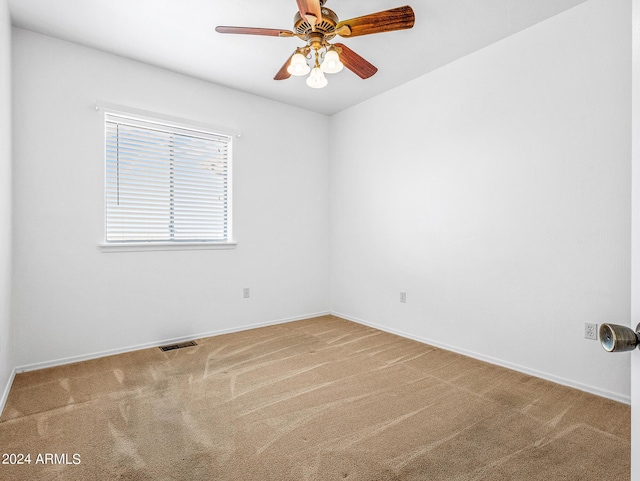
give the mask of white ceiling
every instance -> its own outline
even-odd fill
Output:
[[[587,0],[370,0],[327,0],[325,6],[333,10],[344,20],[408,4],[415,10],[416,21],[413,29],[339,40],[379,68],[378,74],[364,81],[348,70],[329,76],[329,85],[320,91],[308,88],[303,78],[295,77],[282,81],[273,80],[274,75],[302,41],[296,38],[288,38],[219,34],[213,30],[218,25],[261,27],[291,30],[297,5],[294,0],[8,0],[13,25],[97,49],[324,114],[333,114],[435,69],[581,3]]]

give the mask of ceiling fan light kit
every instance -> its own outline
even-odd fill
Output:
[[[340,72],[344,68],[344,64],[340,60],[338,52],[334,46],[330,46],[326,51],[324,56],[324,60],[321,66],[322,71],[326,73],[332,74]]]
[[[322,70],[318,65],[312,69],[311,73],[307,79],[306,82],[309,87],[317,89],[325,87],[328,83],[328,81],[324,75]]]
[[[340,72],[345,66],[364,80],[377,73],[377,68],[343,44],[329,42],[337,35],[345,38],[412,28],[415,21],[415,14],[410,6],[400,7],[340,22],[336,13],[324,6],[325,0],[297,0],[299,11],[294,15],[294,31],[265,28],[220,26],[216,27],[217,33],[288,37],[297,37],[306,42],[306,46],[297,49],[285,63],[275,76],[274,80],[283,80],[292,76],[304,76],[309,74],[306,82],[309,87],[317,89],[324,87],[329,83],[324,74],[332,74]]]
[[[290,75],[299,76],[303,76],[309,73],[311,69],[308,65],[303,49],[298,49],[296,53],[292,56],[288,68],[287,66],[287,71]]]

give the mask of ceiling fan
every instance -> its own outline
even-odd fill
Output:
[[[409,6],[395,8],[339,22],[337,14],[324,6],[326,0],[297,0],[299,12],[295,13],[293,31],[265,28],[226,26],[217,26],[215,30],[219,33],[285,37],[297,37],[306,42],[304,47],[297,48],[277,73],[274,80],[283,80],[292,76],[302,76],[311,72],[306,82],[311,88],[321,88],[326,86],[328,82],[324,74],[336,73],[346,67],[363,79],[373,76],[379,70],[373,65],[342,43],[329,43],[337,35],[345,38],[412,28],[415,21],[413,9]],[[308,65],[307,60],[311,61],[312,67]]]

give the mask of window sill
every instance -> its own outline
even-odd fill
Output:
[[[102,243],[98,246],[100,251],[105,253],[120,252],[136,252],[153,251],[194,250],[210,250],[233,249],[236,247],[236,242],[230,241],[228,242],[196,242],[174,243]]]

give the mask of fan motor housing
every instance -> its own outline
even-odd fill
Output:
[[[315,31],[309,22],[301,16],[301,15],[298,11],[294,17],[294,30],[299,34],[305,36],[313,32],[318,32],[324,35],[325,39],[329,40],[335,37],[335,28],[339,21],[337,14],[331,10],[325,7],[321,8],[322,18],[318,20],[315,26]]]

